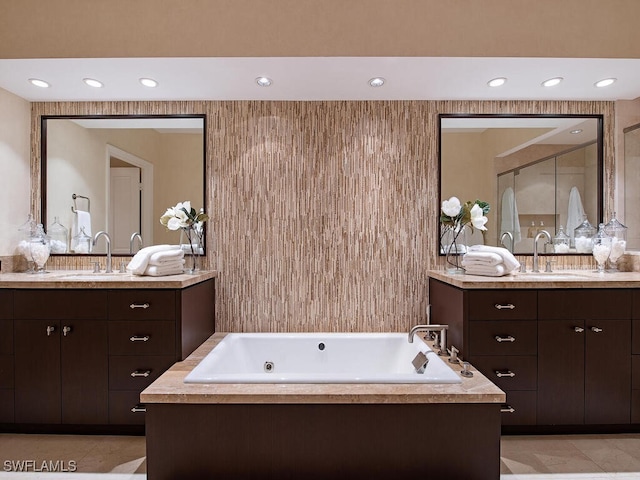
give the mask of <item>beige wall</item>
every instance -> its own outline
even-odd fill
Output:
[[[30,210],[30,157],[29,153],[30,139],[30,103],[0,88],[0,205],[4,205],[0,212],[0,257],[13,256],[19,240],[17,229],[26,221]]]
[[[640,16],[640,3],[636,0],[352,0],[140,0],[111,0],[107,2],[68,0],[3,0],[0,18],[0,58],[128,57],[287,56],[426,56],[640,58],[640,44],[637,40],[637,20]]]

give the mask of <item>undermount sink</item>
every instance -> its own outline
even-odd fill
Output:
[[[538,273],[518,273],[517,278],[522,280],[541,281],[539,280],[550,281],[576,280],[581,278],[581,275],[577,273],[569,273],[563,272],[559,273],[551,272],[542,272]]]
[[[126,273],[98,273],[88,272],[86,273],[77,273],[62,275],[61,277],[67,280],[86,280],[95,281],[118,280],[123,279],[130,278],[130,275]]]

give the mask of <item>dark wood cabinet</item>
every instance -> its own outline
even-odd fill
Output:
[[[457,347],[464,359],[468,360],[507,394],[507,403],[503,409],[503,425],[527,426],[622,425],[640,422],[640,291],[629,289],[462,289],[432,278],[429,281],[432,322],[448,324],[450,344]]]
[[[14,356],[13,333],[13,292],[0,290],[0,423],[10,423],[14,421]]]
[[[45,430],[50,426],[116,426],[145,425],[145,407],[139,403],[140,392],[174,363],[184,359],[215,331],[214,298],[214,280],[210,279],[184,289],[28,289],[0,290],[0,424],[36,425]]]
[[[106,293],[87,290],[68,290],[62,291],[40,290],[23,290],[15,292],[16,307],[15,312],[15,422],[20,423],[53,424],[105,424],[107,420],[107,377],[108,371],[106,325]]]
[[[538,414],[539,422],[546,425],[600,424],[630,424],[631,386],[631,291],[626,289],[614,290],[585,289],[581,290],[543,290],[539,292],[538,357],[539,384],[538,389]]]

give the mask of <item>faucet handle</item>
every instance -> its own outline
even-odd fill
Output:
[[[526,273],[526,261],[524,258],[520,264],[520,273]]]
[[[94,262],[90,262],[94,265],[93,272],[94,273],[100,273],[100,263],[97,261],[92,261]]]
[[[553,260],[547,260],[546,265],[545,272],[550,273],[552,272],[552,269],[551,264],[556,262]]]
[[[453,344],[449,350],[450,354],[450,357],[448,361],[451,363],[458,363],[459,359],[458,355],[459,351]]]

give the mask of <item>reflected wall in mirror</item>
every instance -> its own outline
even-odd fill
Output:
[[[571,236],[585,216],[596,227],[602,219],[602,116],[534,116],[486,115],[444,115],[440,115],[440,200],[456,196],[463,202],[477,199],[489,202],[491,210],[488,216],[487,231],[484,235],[476,231],[468,241],[469,245],[481,243],[504,246],[518,254],[532,254],[534,236],[544,228],[555,238],[561,227]],[[547,253],[553,253],[553,246],[546,246]],[[576,253],[574,247],[567,253]]]
[[[640,204],[640,171],[640,123],[624,129],[624,166],[625,172],[624,176],[625,180],[625,220],[623,223],[628,227],[627,234],[627,250],[636,250],[640,249],[640,211],[638,207]]]
[[[196,209],[205,207],[204,176],[205,157],[204,137],[205,115],[181,115],[174,116],[42,116],[41,123],[42,220],[49,231],[56,220],[68,230],[69,253],[86,254],[83,248],[75,248],[73,237],[79,233],[79,228],[85,223],[92,236],[102,229],[110,234],[112,254],[129,254],[131,235],[137,232],[141,234],[144,246],[167,243],[176,245],[180,240],[179,232],[169,231],[158,221],[166,209],[188,199]],[[90,253],[104,254],[106,247],[104,240],[100,240]],[[134,252],[140,248],[136,240]]]

